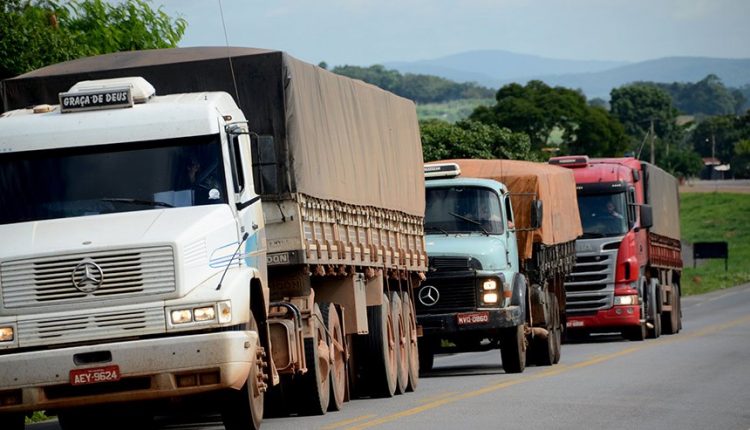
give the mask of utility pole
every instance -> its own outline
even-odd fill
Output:
[[[655,138],[654,123],[654,119],[653,116],[650,120],[650,127],[649,131],[650,139],[650,161],[652,165],[655,165]]]

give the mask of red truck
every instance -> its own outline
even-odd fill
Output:
[[[550,163],[572,169],[576,180],[578,204],[584,235],[576,241],[576,265],[565,281],[568,336],[584,335],[594,332],[621,332],[627,339],[636,340],[677,333],[681,327],[680,282],[682,263],[681,255],[678,182],[673,176],[656,166],[633,158],[612,158],[590,159],[586,156],[564,156],[551,158]]]

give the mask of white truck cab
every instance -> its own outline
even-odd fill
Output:
[[[243,113],[227,93],[211,92],[159,96],[142,77],[81,82],[60,96],[60,105],[45,105],[7,112],[0,117],[0,428],[23,428],[23,414],[36,410],[66,411],[76,406],[170,397],[228,388],[243,388],[262,354],[251,311],[266,312],[266,306],[251,310],[251,295],[268,303],[264,226],[260,202],[249,166],[237,160],[252,158]]]

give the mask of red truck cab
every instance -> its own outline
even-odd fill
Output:
[[[566,327],[570,335],[594,332],[620,332],[628,339],[641,340],[647,336],[659,337],[664,321],[668,332],[676,332],[679,328],[679,277],[682,264],[679,252],[679,203],[675,180],[674,193],[671,186],[671,175],[656,167],[633,158],[613,158],[591,159],[585,156],[568,156],[551,158],[550,163],[572,169],[576,180],[578,204],[584,234],[576,241],[576,265],[565,281],[567,322]],[[652,232],[656,215],[661,216],[660,223],[669,222],[677,224],[676,235],[672,227],[666,237]],[[649,179],[659,186],[648,186]],[[655,201],[658,207],[656,211],[651,205]]]

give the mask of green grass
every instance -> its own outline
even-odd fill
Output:
[[[440,119],[452,123],[467,118],[474,110],[478,105],[495,105],[495,99],[462,99],[440,103],[430,103],[417,105],[417,112],[419,120],[432,119]]]
[[[31,417],[26,417],[26,424],[30,424],[45,421],[51,419],[51,417],[49,417],[43,412],[45,411],[37,411],[33,413]]]
[[[682,241],[690,243],[705,241],[727,241],[729,250],[728,272],[724,267],[724,260],[700,260],[697,268],[685,267],[682,276],[683,295],[701,294],[750,282],[750,194],[718,193],[681,193],[681,219]]]

